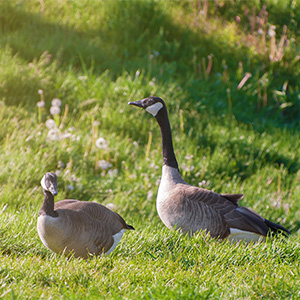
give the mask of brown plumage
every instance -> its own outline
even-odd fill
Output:
[[[39,214],[37,227],[40,238],[45,246],[57,253],[68,255],[72,252],[75,257],[80,257],[87,258],[90,254],[94,255],[98,255],[102,253],[111,253],[118,243],[126,230],[133,230],[134,228],[126,223],[120,215],[97,203],[85,201],[71,200],[63,200],[54,204],[54,196],[57,195],[57,176],[53,173],[46,173],[41,182],[45,196],[43,204]]]
[[[175,228],[187,233],[192,234],[200,230],[207,230],[212,237],[224,239],[243,240],[247,241],[258,240],[272,232],[280,231],[284,233],[290,234],[290,232],[280,225],[271,222],[265,219],[251,209],[239,206],[238,202],[243,196],[243,194],[219,194],[202,188],[191,186],[183,180],[180,174],[177,161],[174,153],[172,139],[171,130],[166,106],[163,100],[157,97],[149,97],[139,101],[129,102],[129,104],[141,107],[153,115],[156,119],[161,129],[163,160],[162,177],[157,196],[157,209],[159,216],[164,224],[171,229]]]

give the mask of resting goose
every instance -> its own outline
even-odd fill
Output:
[[[57,175],[48,171],[42,178],[41,183],[45,197],[38,217],[37,228],[39,236],[45,246],[56,253],[67,255],[71,253],[76,257],[87,258],[90,254],[97,255],[104,253],[109,254],[114,250],[126,230],[135,230],[132,226],[127,224],[120,215],[97,203],[86,201],[71,200],[71,199],[60,201],[54,204],[54,196],[58,195],[57,186]]]
[[[142,100],[128,103],[128,104],[143,108],[155,117],[161,129],[163,162],[162,173],[161,180],[157,196],[156,205],[159,217],[166,226],[171,229],[179,229],[184,233],[192,234],[200,230],[207,230],[212,237],[223,239],[227,238],[231,240],[257,241],[266,236],[271,232],[283,232],[289,234],[291,233],[280,225],[274,223],[265,219],[251,209],[239,206],[238,201],[243,198],[243,194],[219,194],[212,191],[190,185],[184,181],[180,174],[177,161],[174,153],[172,139],[171,130],[166,106],[163,100],[157,97],[149,97]]]

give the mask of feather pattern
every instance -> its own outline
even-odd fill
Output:
[[[44,203],[40,211],[37,224],[38,233],[44,245],[54,252],[67,255],[73,253],[75,257],[80,257],[87,258],[90,254],[97,255],[112,251],[126,230],[134,230],[132,226],[127,224],[121,216],[102,205],[97,203],[86,201],[81,201],[69,199],[63,200],[55,203],[51,214],[51,208],[54,202],[54,196],[48,191],[44,189],[45,198]]]
[[[243,239],[247,241],[254,240],[259,240],[261,236],[265,236],[271,231],[275,232],[280,231],[289,234],[291,233],[282,226],[271,222],[267,220],[249,208],[239,206],[238,202],[243,198],[243,194],[219,194],[202,188],[191,186],[182,179],[179,170],[173,147],[171,130],[166,106],[163,100],[157,97],[149,97],[142,100],[128,103],[142,108],[149,112],[155,111],[154,115],[161,129],[163,164],[161,181],[158,191],[156,205],[159,216],[164,224],[171,229],[175,228],[181,230],[185,233],[192,234],[200,230],[205,230],[209,231],[211,236],[223,239],[229,237],[236,240]]]

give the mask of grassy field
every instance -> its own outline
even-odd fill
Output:
[[[300,299],[300,138],[299,49],[300,4],[296,1],[273,0],[259,1],[83,1],[0,1],[0,294],[0,298],[9,299],[287,299]],[[241,205],[250,207],[265,217],[284,226],[293,233],[288,240],[281,237],[250,245],[216,241],[200,233],[190,239],[166,229],[157,215],[155,202],[162,166],[160,131],[154,119],[148,114],[128,106],[128,101],[138,100],[153,94],[164,99],[168,107],[176,154],[182,174],[187,182],[222,193],[244,193]],[[68,260],[50,252],[39,239],[36,228],[37,216],[43,200],[40,180],[47,171],[58,173],[59,193],[55,200],[70,198],[94,201],[110,206],[137,230],[127,232],[113,253],[108,257]],[[59,112],[53,115],[52,101],[55,97],[61,100]]]

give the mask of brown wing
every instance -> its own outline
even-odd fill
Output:
[[[185,190],[185,196],[188,202],[197,203],[198,206],[204,207],[204,203],[207,206],[206,211],[206,215],[204,214],[200,217],[213,218],[220,231],[219,237],[222,237],[221,233],[224,232],[224,228],[228,230],[225,231],[228,233],[230,228],[234,228],[251,232],[254,232],[266,236],[270,228],[265,223],[265,219],[250,209],[245,207],[240,207],[237,202],[244,196],[241,194],[226,194],[222,195],[208,190],[190,186],[188,186],[184,188]]]
[[[251,209],[244,207],[237,207],[236,209],[225,214],[224,217],[226,221],[230,228],[234,228],[251,232],[253,232],[266,236],[269,230],[269,228],[265,223],[265,219]]]
[[[82,201],[70,199],[66,199],[55,203],[55,210],[60,209],[67,209],[71,210],[75,212],[79,212],[82,214],[87,214],[90,219],[94,219],[100,221],[104,224],[106,224],[111,228],[112,234],[116,234],[122,229],[133,229],[133,227],[127,224],[121,216],[115,212],[112,211],[106,207],[98,203],[86,201]]]
[[[102,205],[97,203],[85,201],[71,200],[63,200],[56,203],[54,208],[60,218],[61,222],[60,227],[62,228],[63,240],[62,244],[67,246],[75,251],[75,255],[85,257],[87,249],[92,253],[97,255],[100,252],[107,252],[112,246],[114,242],[113,236],[118,233],[123,229],[132,229],[134,228],[126,223],[121,216]]]
[[[243,198],[243,194],[221,194],[221,196],[234,203],[237,204],[239,200],[241,200]]]

